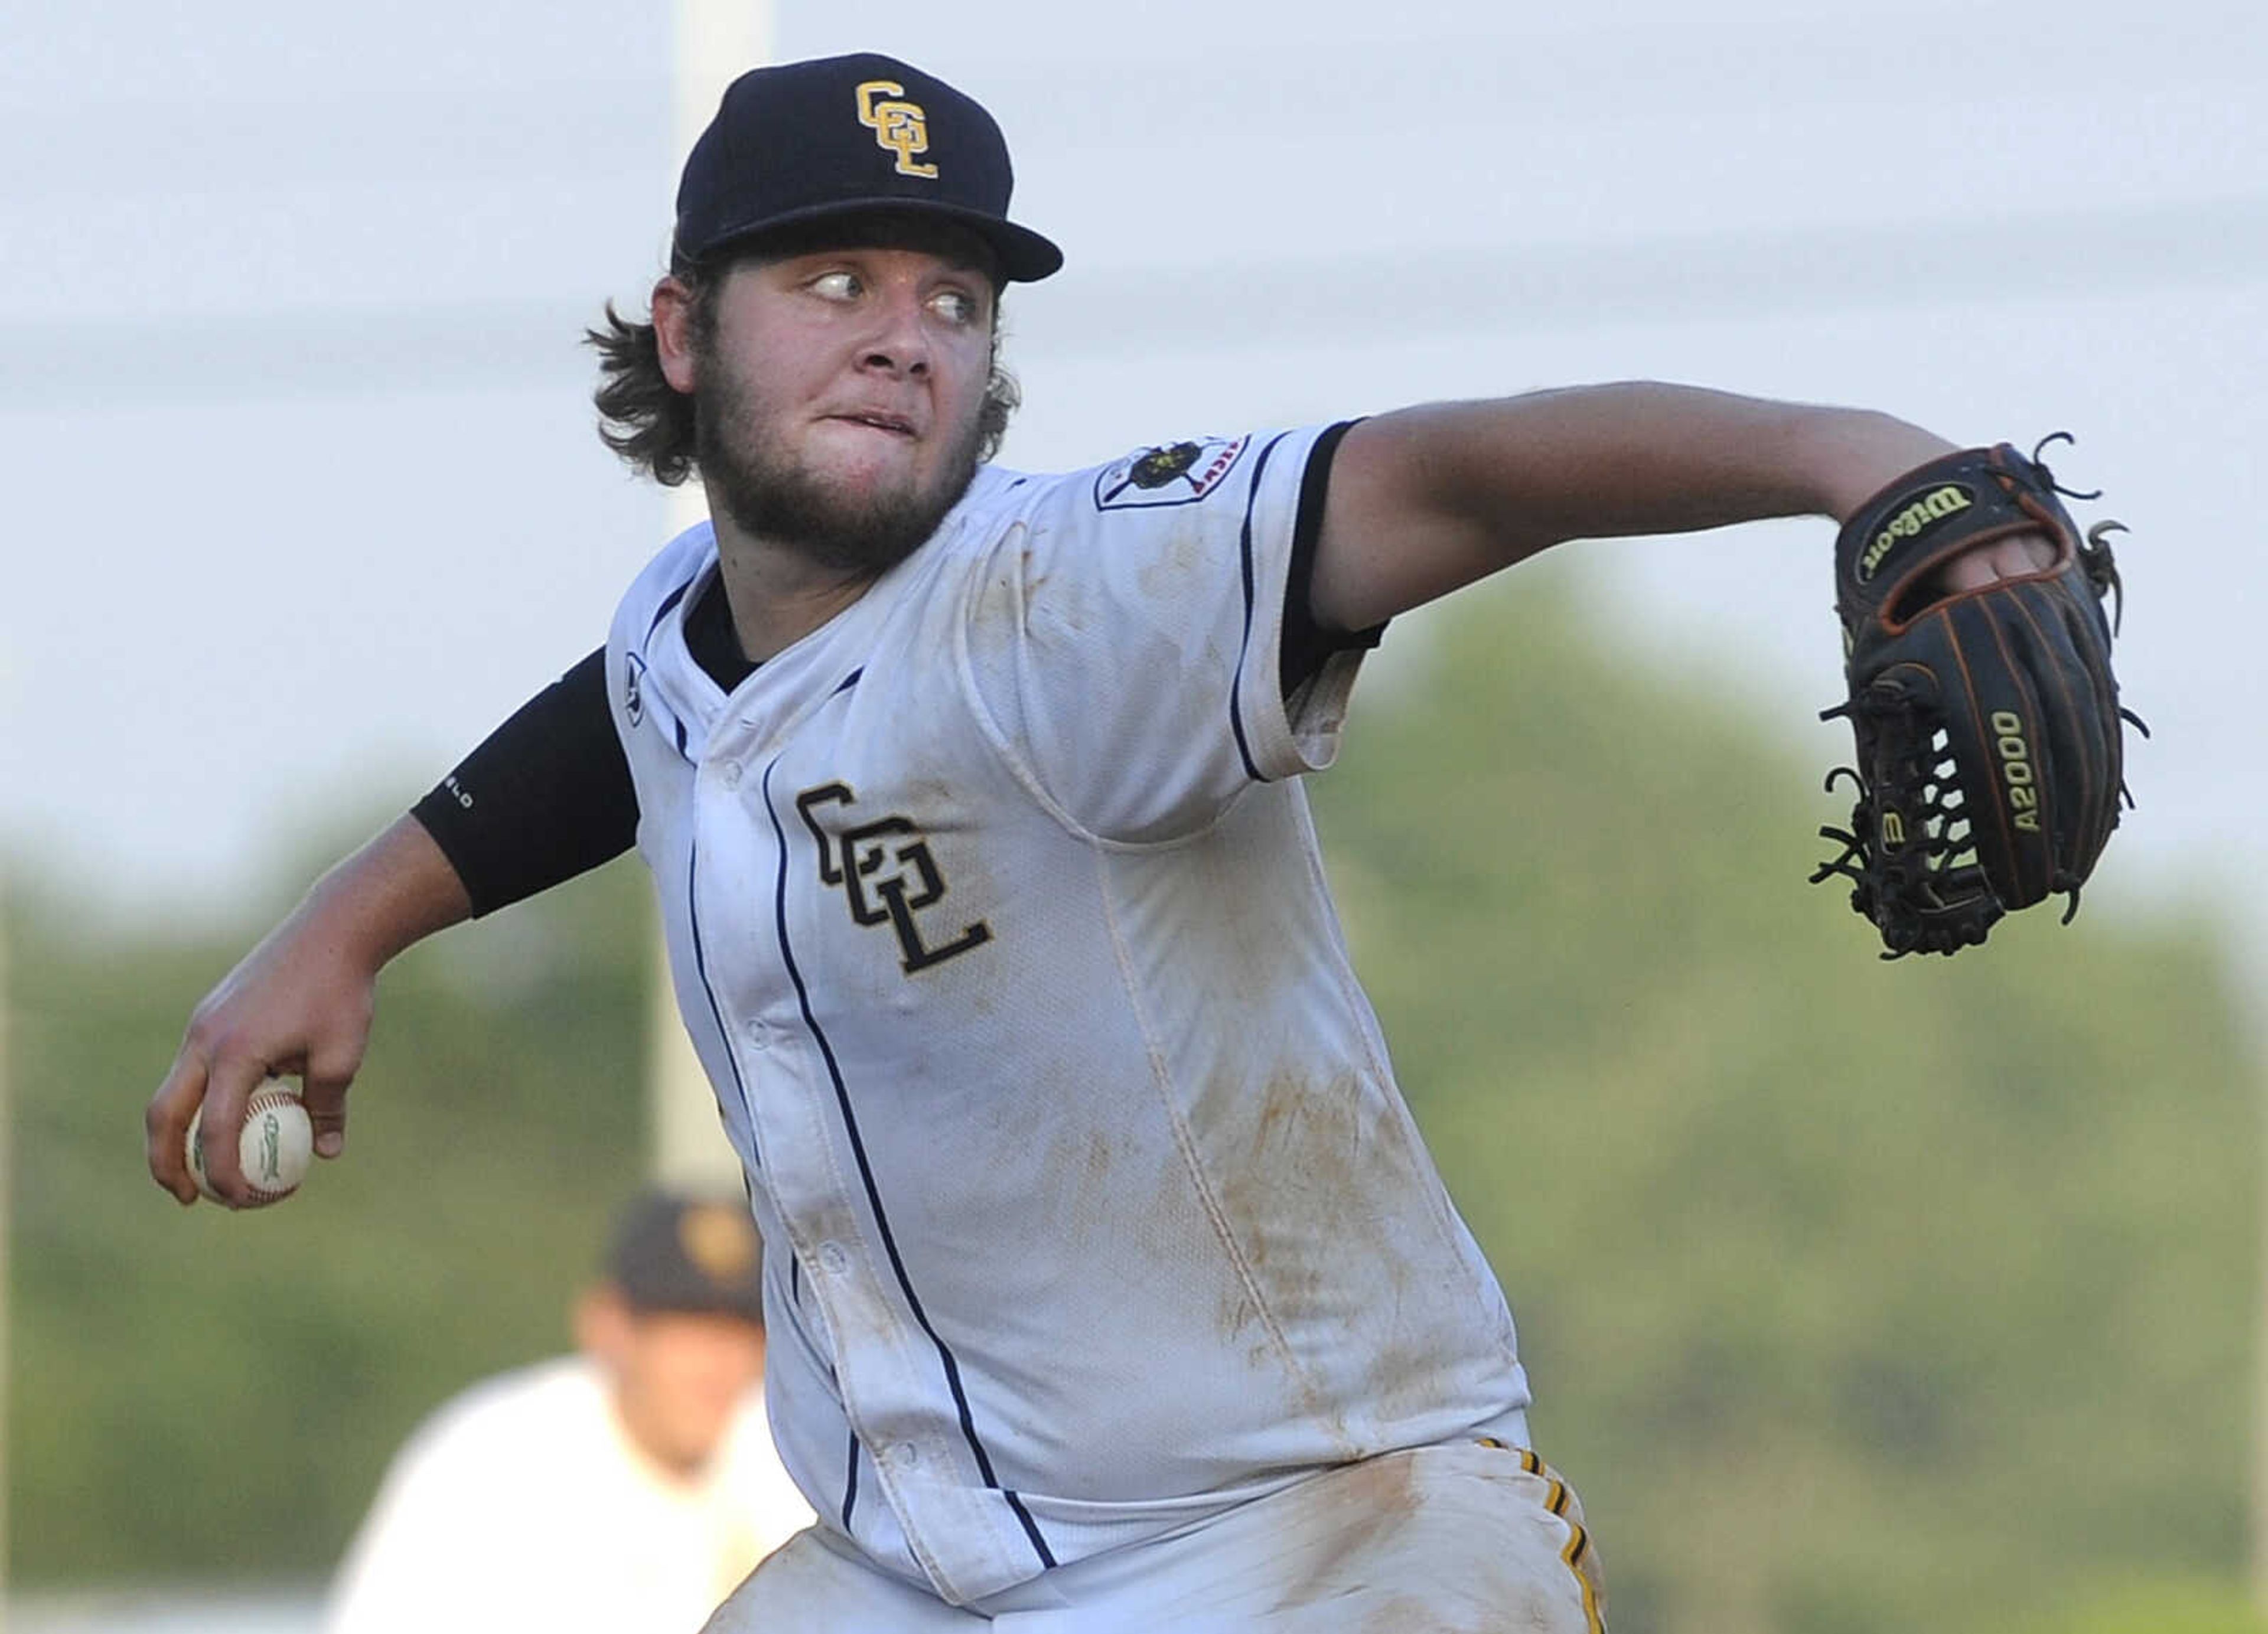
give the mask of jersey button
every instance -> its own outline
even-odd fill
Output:
[[[909,1470],[915,1468],[920,1461],[920,1454],[917,1446],[910,1442],[899,1443],[891,1449],[891,1457],[895,1467],[901,1470]]]
[[[747,1034],[752,1048],[760,1051],[768,1049],[771,1040],[771,1028],[761,1019],[749,1021],[747,1029]]]
[[[729,762],[723,767],[720,775],[720,779],[726,789],[736,789],[742,776],[741,767],[738,763]]]
[[[839,1243],[829,1241],[821,1245],[818,1256],[821,1268],[830,1275],[841,1276],[849,1269],[850,1255]]]

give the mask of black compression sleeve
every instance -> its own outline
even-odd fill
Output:
[[[1287,579],[1279,654],[1279,685],[1285,701],[1320,671],[1334,652],[1351,648],[1373,648],[1380,644],[1386,624],[1359,632],[1328,631],[1317,625],[1310,606],[1310,587],[1331,468],[1341,440],[1355,421],[1335,424],[1318,437],[1311,450],[1302,480]]]
[[[434,838],[467,888],[477,917],[550,887],[619,856],[634,843],[638,813],[631,776],[607,705],[603,649],[594,651],[515,712],[412,808],[412,813]]]

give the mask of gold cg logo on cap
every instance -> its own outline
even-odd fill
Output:
[[[919,105],[902,99],[878,100],[881,98],[902,98],[902,85],[885,79],[863,82],[855,89],[859,122],[874,131],[878,145],[895,154],[895,170],[902,174],[934,178],[939,173],[935,164],[917,163],[913,156],[927,151],[925,112]]]

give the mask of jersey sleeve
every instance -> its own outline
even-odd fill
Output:
[[[551,887],[622,854],[635,843],[638,810],[628,762],[608,709],[603,650],[594,651],[515,712],[412,808],[465,885],[477,917]]]
[[[1285,641],[1285,604],[1304,526],[1310,560],[1337,426],[1224,438],[1211,438],[1147,449],[1099,468],[1039,480],[1012,525],[995,531],[963,623],[966,675],[999,747],[1062,820],[1099,838],[1137,843],[1167,842],[1205,827],[1247,787],[1325,769],[1336,757],[1344,710],[1364,651],[1376,635]]]

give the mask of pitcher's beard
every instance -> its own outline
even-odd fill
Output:
[[[858,494],[821,478],[784,453],[775,438],[751,427],[745,394],[713,368],[705,371],[696,389],[696,450],[700,473],[713,499],[742,532],[790,544],[814,563],[849,577],[876,578],[926,541],[968,488],[976,468],[983,427],[975,417],[934,481],[925,489]]]

